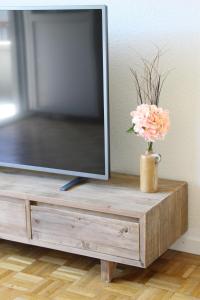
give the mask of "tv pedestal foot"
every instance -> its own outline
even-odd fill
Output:
[[[60,191],[66,191],[72,188],[77,185],[81,184],[87,181],[87,178],[79,177],[77,177],[71,180],[67,183],[65,185],[61,186]]]
[[[117,266],[117,263],[103,260],[101,260],[101,280],[106,282],[107,283],[111,282],[113,278],[113,276]]]
[[[0,239],[4,239],[67,252],[99,259],[101,263],[101,279],[107,282],[111,282],[117,263],[143,268],[147,267],[161,255],[187,230],[188,222],[188,208],[187,183],[173,180],[159,179],[159,191],[155,193],[141,193],[139,187],[139,177],[120,174],[113,174],[107,182],[90,179],[85,189],[82,185],[77,186],[68,193],[64,193],[58,190],[66,181],[66,176],[50,175],[40,173],[7,169],[0,170]]]

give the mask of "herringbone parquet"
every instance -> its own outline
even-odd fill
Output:
[[[146,270],[120,265],[117,270],[115,278],[112,283],[108,284],[101,282],[100,277],[100,268],[99,261],[94,259],[47,249],[0,240],[0,300],[72,300],[129,300],[133,299],[142,300],[189,300],[200,299],[200,256],[168,250],[165,254]]]

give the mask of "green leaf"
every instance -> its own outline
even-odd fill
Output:
[[[125,132],[130,133],[134,133],[134,131],[133,127],[131,127]]]

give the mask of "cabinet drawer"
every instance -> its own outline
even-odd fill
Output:
[[[4,197],[6,198],[0,198],[0,237],[6,238],[7,237],[13,237],[17,240],[18,237],[23,238],[21,237],[25,238],[27,237],[26,226],[26,218],[25,203],[26,202],[15,199],[9,198]]]
[[[95,213],[91,213],[87,211],[71,209],[49,205],[36,206],[32,205],[31,208],[32,232],[32,238],[35,240],[39,240],[45,242],[49,242],[81,249],[127,258],[139,260],[139,224],[134,219],[117,217],[111,215]]]

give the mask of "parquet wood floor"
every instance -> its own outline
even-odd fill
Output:
[[[200,299],[200,256],[168,250],[162,257],[145,270],[134,267],[119,265],[112,283],[107,284],[100,281],[100,268],[99,261],[94,259],[47,249],[0,240],[0,300],[87,300],[165,300],[169,299],[174,300],[191,300]]]

